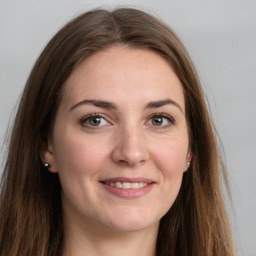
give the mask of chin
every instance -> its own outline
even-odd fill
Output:
[[[159,222],[155,223],[125,223],[125,226],[124,223],[117,224],[113,224],[115,225],[111,227],[111,229],[117,232],[136,232],[150,229],[156,227],[158,228],[159,224]]]
[[[156,227],[158,228],[160,220],[160,217],[159,219],[152,216],[153,217],[142,215],[136,215],[130,212],[127,213],[122,215],[117,215],[115,219],[110,222],[108,226],[112,229],[116,231],[123,232],[128,232],[139,231]]]

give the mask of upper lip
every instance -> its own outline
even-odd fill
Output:
[[[154,183],[156,182],[151,179],[146,178],[142,177],[129,178],[127,177],[112,177],[114,178],[103,179],[105,180],[100,180],[100,182],[107,183],[116,182],[120,182],[137,183],[145,183],[149,184]]]

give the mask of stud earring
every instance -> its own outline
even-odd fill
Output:
[[[187,171],[190,165],[190,162],[187,162],[186,164],[185,171]]]
[[[51,165],[49,163],[45,162],[44,167],[48,169],[48,171],[51,167]]]

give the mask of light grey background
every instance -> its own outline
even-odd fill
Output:
[[[154,0],[101,1],[77,0],[46,0],[42,1],[28,0],[0,0],[0,144],[3,144],[6,129],[15,105],[34,62],[45,45],[55,32],[69,20],[82,12],[95,7],[123,5],[134,7],[139,7],[156,15],[170,25],[177,33],[183,41],[196,65],[203,85],[207,93],[212,113],[214,119],[225,149],[228,170],[229,170],[235,213],[230,210],[238,255],[251,256],[256,256],[256,165],[256,60],[256,0]],[[1,151],[0,160],[4,158]]]

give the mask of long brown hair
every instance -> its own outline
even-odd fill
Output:
[[[40,160],[40,151],[42,144],[51,133],[58,107],[62,97],[63,84],[78,65],[91,54],[111,46],[120,45],[125,45],[136,48],[146,48],[156,52],[168,61],[183,85],[186,108],[186,116],[190,132],[190,145],[193,156],[192,163],[189,170],[184,175],[182,185],[178,196],[174,204],[165,216],[161,219],[157,243],[157,256],[230,256],[234,255],[230,229],[221,191],[221,180],[226,174],[221,161],[216,140],[216,135],[205,102],[203,93],[196,72],[184,47],[172,30],[164,24],[153,17],[136,9],[121,8],[110,12],[106,10],[94,10],[81,15],[70,22],[55,35],[45,48],[35,64],[28,80],[22,96],[13,127],[8,154],[2,178],[0,201],[0,255],[21,256],[53,256],[62,255],[64,246],[64,233],[62,219],[61,196],[61,187],[58,176],[47,171]]]

